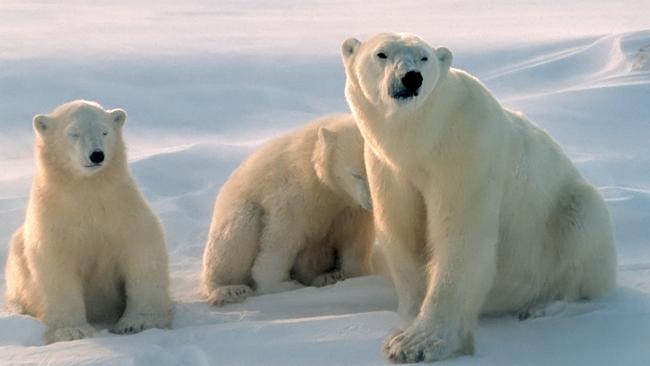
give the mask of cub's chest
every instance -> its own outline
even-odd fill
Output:
[[[68,238],[100,243],[109,242],[114,239],[114,233],[127,232],[136,224],[132,222],[133,216],[133,207],[129,208],[122,196],[106,195],[81,195],[75,198],[68,195],[63,195],[47,205],[43,213],[42,221],[51,225],[53,230]]]

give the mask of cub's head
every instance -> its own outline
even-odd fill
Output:
[[[351,115],[319,126],[313,159],[316,172],[321,181],[335,191],[349,198],[351,202],[370,211],[372,207],[364,161],[364,141]]]
[[[346,95],[353,109],[360,107],[359,104],[369,104],[385,114],[389,115],[402,108],[414,109],[419,107],[433,90],[438,82],[448,72],[452,59],[452,54],[447,48],[441,47],[436,49],[431,47],[423,40],[417,36],[406,33],[381,33],[364,42],[351,37],[342,43],[341,51],[347,77],[346,88]]]
[[[117,159],[124,159],[124,149],[121,130],[126,120],[126,112],[121,109],[106,110],[98,103],[81,100],[77,100],[61,105],[49,114],[38,114],[33,119],[33,126],[37,136],[37,148],[40,160],[46,160],[42,163],[49,165],[53,164],[71,174],[82,176],[89,176],[101,170]]]

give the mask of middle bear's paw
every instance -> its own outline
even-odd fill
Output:
[[[311,282],[311,286],[318,287],[322,287],[332,285],[336,283],[345,279],[345,277],[340,270],[336,270],[331,272],[325,273],[318,276]]]
[[[229,285],[227,286],[221,286],[214,289],[208,293],[207,300],[210,305],[216,306],[220,306],[231,303],[243,302],[247,298],[252,294],[252,290],[249,286],[245,285]]]
[[[93,327],[87,324],[81,324],[83,325],[65,327],[53,328],[48,329],[45,335],[45,339],[47,343],[59,342],[60,341],[69,341],[81,339],[85,338],[90,337],[94,334],[95,330]]]
[[[171,314],[167,313],[128,313],[130,314],[125,314],[111,330],[111,332],[118,334],[134,334],[150,328],[169,328],[171,323]]]
[[[473,353],[473,348],[470,334],[466,346],[461,346],[461,342],[454,339],[446,339],[432,329],[423,329],[422,327],[412,326],[405,330],[393,334],[385,343],[383,348],[385,356],[392,362],[400,363],[431,362],[448,358],[454,355],[460,354]]]

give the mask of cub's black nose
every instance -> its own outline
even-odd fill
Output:
[[[421,73],[417,71],[408,71],[402,79],[402,83],[405,88],[410,91],[415,92],[422,84],[423,79]]]
[[[100,150],[94,150],[89,157],[90,161],[95,164],[99,164],[103,162],[105,157],[103,152]]]

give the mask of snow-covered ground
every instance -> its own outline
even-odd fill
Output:
[[[97,100],[107,107],[124,107],[130,115],[126,125],[132,172],[166,227],[171,261],[172,289],[176,301],[173,330],[151,330],[132,336],[117,336],[102,330],[95,338],[43,346],[43,324],[29,317],[0,312],[0,364],[197,365],[373,365],[385,363],[380,349],[385,336],[402,325],[395,312],[396,300],[388,281],[378,276],[353,279],[322,289],[306,288],[286,293],[251,298],[242,304],[211,309],[195,295],[201,258],[215,194],[235,166],[263,141],[323,114],[348,110],[343,95],[344,77],[338,54],[339,45],[347,36],[365,37],[380,31],[404,30],[418,33],[433,44],[445,44],[455,52],[454,64],[480,77],[505,105],[523,111],[559,141],[588,179],[600,187],[611,209],[617,231],[619,262],[619,289],[613,298],[600,303],[571,305],[548,317],[521,322],[511,317],[482,318],[476,332],[477,355],[439,363],[465,365],[650,365],[650,132],[650,1],[589,1],[557,2],[501,0],[495,2],[431,1],[224,1],[35,1],[3,0],[0,4],[0,234],[0,264],[5,262],[9,237],[22,222],[33,170],[31,117],[75,97]],[[0,274],[0,291],[4,292],[4,274]]]

